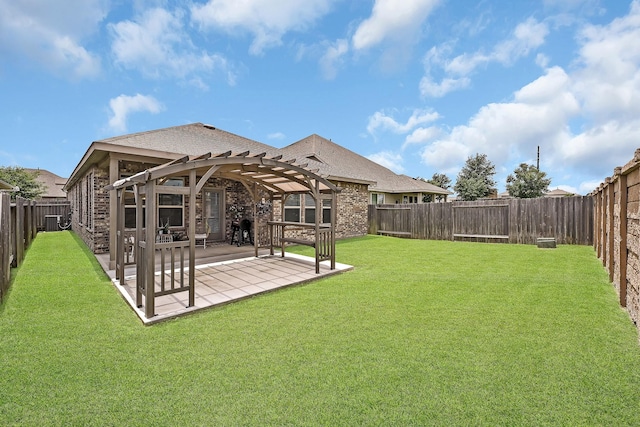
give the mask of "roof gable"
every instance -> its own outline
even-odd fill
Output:
[[[370,190],[385,192],[422,192],[440,194],[451,194],[450,192],[427,182],[414,179],[405,175],[399,175],[389,169],[329,140],[318,135],[314,134],[281,149],[290,157],[311,159],[315,158],[322,161],[314,164],[322,173],[332,178],[344,178],[349,179],[371,181]]]

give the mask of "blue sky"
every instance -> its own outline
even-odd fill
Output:
[[[279,148],[316,133],[396,171],[417,178],[445,172],[453,181],[468,156],[483,152],[496,166],[499,191],[504,191],[506,177],[520,162],[535,164],[538,145],[541,152],[541,168],[552,180],[551,186],[586,194],[631,158],[640,141],[640,0],[542,0],[538,1],[394,0],[221,0],[181,1],[67,0],[63,2],[0,0],[0,165],[47,169],[61,176],[68,177],[92,141],[112,136],[196,122],[202,122]]]

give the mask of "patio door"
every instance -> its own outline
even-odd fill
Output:
[[[223,225],[224,221],[223,208],[223,190],[217,189],[205,189],[203,194],[204,212],[205,221],[208,226],[208,240],[219,241],[224,240],[224,229]]]

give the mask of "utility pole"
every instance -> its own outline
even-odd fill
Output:
[[[539,172],[540,168],[539,166],[540,164],[540,147],[538,144],[537,149],[537,169]]]

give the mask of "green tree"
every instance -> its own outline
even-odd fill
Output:
[[[419,179],[437,186],[443,189],[448,190],[451,186],[451,180],[446,174],[440,173],[434,173],[431,179],[427,180],[422,178],[417,178]],[[441,201],[446,196],[442,195],[425,194],[422,201],[426,203],[434,201],[434,195],[436,200]]]
[[[9,167],[0,166],[0,179],[14,186],[19,187],[20,191],[10,193],[13,201],[17,196],[29,199],[34,199],[40,196],[46,191],[43,184],[37,181],[39,173],[38,171],[30,172],[21,167],[17,167],[7,166]]]
[[[492,178],[495,174],[495,167],[492,162],[488,160],[486,154],[476,154],[475,156],[471,156],[467,159],[465,164],[458,175],[454,190],[462,200],[470,201],[489,196],[495,189],[496,181]]]
[[[514,170],[514,173],[509,175],[506,180],[506,188],[510,196],[518,198],[534,198],[543,196],[544,193],[548,191],[548,187],[551,183],[551,179],[546,178],[546,173],[538,170],[537,167],[522,163]]]

